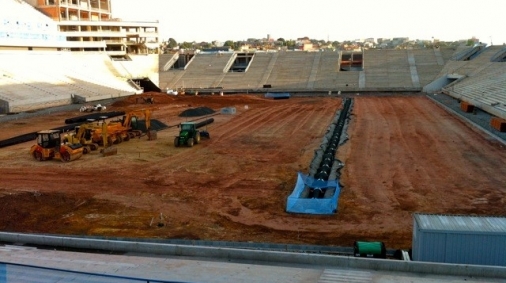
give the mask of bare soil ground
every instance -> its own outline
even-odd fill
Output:
[[[27,153],[34,141],[0,149],[0,231],[81,235],[243,241],[351,246],[354,240],[383,240],[388,248],[410,248],[413,212],[491,215],[506,215],[506,152],[504,148],[453,117],[423,96],[359,97],[355,99],[352,118],[348,133],[351,139],[338,150],[338,158],[345,163],[341,177],[342,190],[337,214],[330,216],[293,215],[285,212],[286,197],[292,192],[298,171],[307,172],[309,164],[330,122],[341,105],[341,99],[333,97],[295,98],[284,100],[270,100],[257,96],[170,96],[154,93],[155,105],[137,104],[134,96],[109,106],[107,110],[116,111],[155,107],[153,118],[172,126],[186,119],[177,116],[185,109],[204,106],[218,110],[223,107],[236,107],[236,115],[214,115],[215,122],[207,127],[212,137],[191,148],[173,146],[173,140],[179,130],[175,127],[158,132],[157,140],[149,141],[143,137],[118,144],[118,155],[103,157],[96,151],[70,163],[55,161],[37,162]],[[77,105],[75,111],[1,123],[0,139],[63,125],[66,118],[80,116]]]

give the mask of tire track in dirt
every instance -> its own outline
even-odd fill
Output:
[[[455,163],[459,158],[460,153],[454,142],[459,126],[446,123],[447,119],[450,122],[452,117],[442,117],[443,111],[424,97],[410,100],[413,110],[410,117],[415,121],[414,138],[410,139],[413,148],[418,149],[417,154],[416,167],[411,170],[412,178],[416,178],[414,187],[419,195],[419,209],[427,209],[436,205],[442,208],[445,206],[443,200],[445,195],[450,187],[448,184],[448,178],[450,174],[445,174],[445,176],[441,176],[441,172],[456,172]],[[443,156],[449,156],[452,161],[448,163]],[[416,119],[418,117],[423,119]]]
[[[436,203],[440,203],[440,198],[433,198],[431,193],[437,190],[434,181],[435,180],[434,171],[442,172],[442,168],[437,168],[441,164],[438,160],[437,148],[433,148],[435,144],[441,144],[438,139],[434,130],[438,128],[436,116],[438,111],[430,111],[431,106],[425,97],[414,97],[411,99],[402,100],[402,109],[409,109],[409,111],[405,111],[404,115],[408,121],[402,123],[401,133],[408,142],[406,146],[413,150],[414,159],[411,166],[404,169],[410,180],[412,193],[417,197],[418,210]],[[419,117],[422,117],[424,122],[420,122]]]
[[[413,178],[417,176],[411,172],[413,167],[419,164],[425,162],[424,156],[418,156],[420,150],[414,151],[419,148],[416,145],[418,138],[414,136],[415,128],[412,117],[414,108],[411,102],[418,98],[398,99],[395,98],[388,101],[388,107],[387,111],[395,114],[390,124],[399,146],[399,150],[397,156],[398,162],[395,163],[395,175],[392,176],[392,198],[396,200],[399,205],[401,210],[411,212],[425,206],[423,196],[420,195],[417,187],[421,183]],[[431,154],[430,151],[424,150],[425,156]]]
[[[316,118],[317,121],[321,121],[322,116],[327,116],[329,110],[334,110],[334,114],[331,114],[332,119],[333,119],[337,110],[342,107],[342,100],[338,100],[340,101],[336,103],[329,103],[326,101],[324,101],[324,108],[322,112],[320,109],[313,109],[313,110],[310,114],[305,116],[304,119],[301,119],[297,126],[290,133],[290,135],[292,135],[297,131],[305,126],[305,124],[312,120],[312,118]],[[315,124],[314,121],[308,129],[309,130],[311,130]]]
[[[298,123],[292,123],[295,121],[300,120],[300,117],[307,117],[307,110],[310,108],[305,105],[289,105],[283,115],[288,118],[281,120],[280,119],[280,123],[274,123],[269,127],[262,130],[262,134],[265,134],[267,136],[274,136],[275,134],[284,135],[287,130],[293,128],[293,126],[297,126]]]
[[[282,123],[276,123],[262,132],[268,135],[273,135],[277,133],[283,134],[283,136],[292,136],[297,133],[298,134],[303,134],[298,132],[302,129],[304,125],[304,121],[306,121],[312,118],[315,118],[314,113],[318,112],[322,113],[322,116],[325,116],[325,110],[320,108],[317,109],[313,106],[305,104],[294,104],[289,107],[284,115],[286,118],[282,120]],[[311,131],[311,128],[306,129]],[[291,129],[290,133],[288,131]]]
[[[383,191],[385,188],[381,181],[390,179],[391,172],[387,171],[385,166],[381,166],[381,162],[388,162],[388,157],[384,148],[389,146],[391,142],[385,142],[390,134],[390,130],[385,118],[381,116],[379,108],[384,106],[373,103],[375,102],[370,99],[366,98],[359,98],[355,100],[354,110],[356,119],[355,123],[355,127],[351,128],[351,160],[345,160],[345,165],[344,170],[350,178],[350,183],[344,183],[344,186],[349,188],[358,198],[359,206],[368,211],[375,210],[376,203],[388,203],[390,200]],[[368,181],[370,176],[374,176],[375,182],[371,183]],[[382,128],[381,132],[377,131],[378,128]],[[368,160],[370,162],[362,162]]]
[[[285,121],[284,117],[289,117],[292,111],[290,110],[293,106],[282,104],[284,105],[278,105],[275,107],[269,107],[269,110],[264,112],[258,113],[254,117],[250,117],[245,121],[240,124],[240,126],[249,123],[248,127],[242,127],[242,130],[234,131],[233,130],[232,134],[220,136],[215,142],[220,142],[229,141],[238,136],[244,134],[244,132],[249,132],[256,133],[259,128],[268,130],[270,126],[265,125],[275,125]],[[260,116],[260,119],[255,119]],[[232,129],[237,129],[237,126]]]
[[[264,108],[257,108],[249,110],[231,121],[234,125],[233,126],[227,125],[231,123],[215,128],[216,131],[220,133],[216,139],[213,134],[213,143],[224,141],[221,139],[228,140],[232,138],[232,137],[244,132],[245,131],[250,131],[252,126],[252,125],[256,125],[256,129],[264,124],[257,125],[262,121],[269,120],[270,115],[278,111],[278,107],[268,107]],[[253,114],[249,113],[253,112]]]

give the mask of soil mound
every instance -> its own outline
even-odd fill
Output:
[[[129,106],[135,104],[147,104],[148,98],[152,99],[154,104],[168,104],[173,103],[176,97],[168,95],[163,93],[155,92],[147,92],[137,95],[132,95],[125,98],[117,101],[112,104],[112,106],[120,107]]]
[[[188,109],[179,114],[179,117],[195,117],[207,115],[215,113],[216,112],[212,109],[207,107],[196,107],[198,108],[194,108]]]

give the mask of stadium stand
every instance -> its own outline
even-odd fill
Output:
[[[321,89],[325,90],[326,89],[331,89],[335,87],[335,78],[339,71],[340,60],[341,56],[340,57],[340,52],[334,52],[323,52],[321,56],[320,63],[318,70],[316,74],[314,85],[315,90]]]
[[[443,91],[451,96],[465,101],[494,115],[502,118],[506,118],[506,70],[503,63],[491,63],[485,64],[486,67],[479,72],[475,73],[471,76],[465,77],[457,83],[444,88]]]
[[[503,62],[495,60],[505,51],[504,46],[493,46],[486,47],[478,46],[461,48],[457,49],[450,59],[442,69],[432,84],[434,86],[426,85],[424,91],[434,93],[440,91],[460,100],[464,101],[489,113],[497,117],[506,118],[506,68]]]
[[[40,1],[5,0],[0,11],[0,75],[2,76],[0,94],[0,114],[33,110],[72,103],[94,101],[142,93],[144,89],[132,80],[150,79],[155,85],[159,85],[158,66],[158,54],[141,53],[142,50],[157,50],[157,45],[152,38],[157,36],[157,23],[113,21],[95,30],[97,36],[92,40],[75,30],[68,30],[63,22],[52,19],[53,14],[47,15],[43,13],[48,6],[63,5],[65,9],[76,9],[65,1],[49,1],[44,4]],[[130,55],[125,44],[118,44],[124,40],[126,29],[131,34],[139,35],[139,43],[129,41],[129,48],[135,45]],[[101,10],[106,21],[106,15],[110,16],[110,5],[102,1]],[[122,51],[105,49],[109,41],[113,41],[116,45],[125,47]],[[90,22],[85,17],[78,22],[85,33],[88,29]],[[108,38],[113,36],[114,40],[107,40],[102,37],[105,33]],[[112,58],[125,58],[125,61],[113,61]],[[146,35],[150,37],[148,43],[144,43]],[[97,27],[96,18],[92,25]]]
[[[421,50],[364,50],[364,57],[363,70],[341,70],[340,66],[342,55],[341,51],[308,52],[296,51],[264,52],[255,52],[253,59],[245,72],[227,72],[226,68],[234,57],[227,57],[230,61],[218,63],[212,60],[220,55],[202,54],[197,55],[186,70],[172,69],[165,70],[167,62],[171,60],[171,56],[166,56],[161,59],[164,63],[160,63],[160,83],[174,88],[185,86],[191,88],[221,87],[226,90],[262,90],[264,85],[269,85],[278,91],[299,91],[303,92],[314,91],[324,92],[331,91],[420,91],[423,86],[433,80],[453,53],[445,50],[433,49]],[[218,68],[209,68],[209,65],[219,64]]]
[[[305,52],[288,51],[284,52],[279,52],[278,58],[266,83],[264,84],[269,84],[273,86],[281,86],[286,89],[304,89],[306,88],[313,63],[315,55],[319,53],[315,52]]]
[[[128,56],[130,60],[112,60],[112,61],[108,58],[104,58],[104,64],[108,67],[109,73],[113,74],[115,77],[119,77],[123,78],[122,82],[123,81],[129,78],[149,78],[154,84],[159,85],[158,67],[159,69],[158,62],[159,59],[157,54],[137,55],[131,54]]]
[[[220,52],[218,53],[200,53],[195,55],[194,58],[184,71],[187,76],[182,77],[175,77],[175,81],[168,83],[168,85],[175,86],[182,86],[188,88],[212,88],[219,87],[219,85],[213,85],[217,78],[224,72],[226,72],[225,68],[229,62],[233,58],[234,52]],[[179,70],[175,70],[175,72],[179,72]]]
[[[124,78],[115,76],[108,68],[106,62],[110,60],[106,54],[76,54],[68,52],[33,52],[1,51],[0,56],[2,63],[0,71],[3,77],[0,95],[5,96],[10,93],[9,109],[4,109],[3,112],[17,112],[67,104],[78,101],[87,102],[128,95],[138,93],[143,90],[137,89]]]

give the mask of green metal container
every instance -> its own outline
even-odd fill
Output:
[[[355,241],[354,244],[354,256],[357,257],[383,258],[386,258],[386,250],[385,246],[383,242],[373,242]]]

